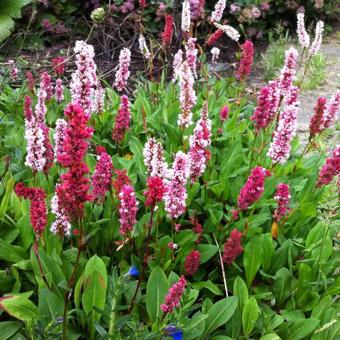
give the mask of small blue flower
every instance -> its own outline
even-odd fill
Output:
[[[183,332],[182,330],[177,328],[177,327],[173,325],[170,325],[166,327],[165,330],[168,336],[172,337],[175,340],[183,340]]]
[[[139,272],[136,266],[131,266],[127,274],[128,275],[132,277],[138,277],[140,273]]]

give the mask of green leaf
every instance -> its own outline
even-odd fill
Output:
[[[0,308],[6,311],[10,315],[22,321],[31,321],[34,319],[39,317],[38,312],[38,308],[27,298],[21,295],[13,295],[11,296],[7,296],[3,298],[0,302]]]
[[[83,288],[82,303],[84,310],[87,315],[92,314],[93,320],[99,320],[101,315],[93,309],[95,308],[103,310],[105,306],[106,297],[107,281],[107,273],[105,265],[102,259],[95,254],[92,258],[90,258],[85,267],[84,274]]]
[[[275,276],[276,277],[275,281],[273,285],[273,292],[275,297],[278,302],[279,306],[280,305],[290,296],[292,290],[291,287],[291,282],[292,280],[290,272],[287,268],[282,268],[277,271],[277,272]]]
[[[218,251],[218,250],[217,246],[210,244],[199,244],[197,247],[197,248],[201,255],[200,259],[200,263],[203,264],[210,260]]]
[[[265,335],[264,335],[259,339],[262,340],[281,340],[281,338],[275,333],[270,333]]]
[[[272,258],[274,251],[274,246],[271,234],[263,234],[261,238],[261,245],[263,249],[263,256],[262,263],[262,267],[264,271],[268,271],[270,267]]]
[[[216,295],[222,295],[222,293],[220,289],[214,283],[209,280],[206,281],[196,282],[195,282],[191,284],[192,287],[196,289],[200,290],[203,288],[205,288],[209,290]]]
[[[297,340],[302,339],[306,337],[312,333],[318,326],[320,321],[318,319],[312,318],[308,318],[310,319],[304,319],[293,321],[288,331],[288,335],[286,339],[289,340]]]
[[[0,259],[9,262],[18,262],[27,259],[26,253],[22,247],[16,246],[11,245],[0,239]]]
[[[165,274],[159,265],[153,268],[151,273],[147,284],[146,293],[146,306],[148,314],[152,322],[153,322],[160,318],[163,312],[160,308],[160,306],[164,301],[166,295],[169,289],[169,283]]]
[[[234,296],[237,296],[238,298],[240,310],[242,311],[249,298],[249,296],[247,286],[243,279],[242,278],[238,276],[235,280],[234,282],[233,291]]]
[[[22,328],[23,324],[21,322],[15,321],[3,321],[5,322],[0,322],[0,339],[5,340],[9,339],[10,338]]]
[[[250,335],[253,330],[259,314],[260,310],[256,300],[255,297],[251,297],[246,303],[243,310],[242,315],[242,323],[243,331],[246,336]]]
[[[247,281],[247,285],[249,288],[256,274],[259,269],[262,262],[263,256],[263,250],[260,242],[254,242],[254,241],[249,243],[245,246],[244,253],[243,261],[245,269],[246,277]]]
[[[223,325],[231,318],[235,311],[237,307],[238,301],[237,297],[233,296],[233,297],[224,298],[211,306],[207,312],[209,316],[205,324],[205,330],[202,339],[207,339],[207,335],[211,334],[214,330]]]
[[[46,325],[51,322],[55,320],[58,317],[62,317],[63,315],[64,302],[62,298],[60,296],[45,288],[43,288],[39,290],[39,310],[40,320],[44,319],[45,321],[46,319]]]

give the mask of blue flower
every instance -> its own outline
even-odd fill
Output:
[[[132,277],[138,277],[140,273],[139,272],[136,266],[131,266],[127,274],[128,275]]]
[[[183,340],[183,332],[182,330],[177,328],[177,327],[173,325],[170,325],[166,327],[165,330],[168,336],[172,337],[175,340]]]

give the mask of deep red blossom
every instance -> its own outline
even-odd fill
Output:
[[[32,106],[31,108],[32,103],[32,99],[28,96],[26,96],[24,102],[24,115],[26,120],[31,121],[33,115]]]
[[[241,244],[242,233],[236,229],[234,229],[230,234],[230,236],[224,245],[223,262],[228,263],[226,264],[230,265],[234,262],[238,255],[242,254],[243,250],[243,248]]]
[[[65,71],[65,58],[63,57],[56,57],[52,59],[52,62],[53,68],[56,74],[59,76],[63,75]]]
[[[199,251],[198,250],[194,250],[189,253],[185,260],[184,267],[186,275],[193,275],[197,272],[198,268],[199,268],[201,255]]]
[[[126,184],[131,184],[131,181],[127,174],[127,173],[126,169],[121,170],[117,169],[114,170],[115,178],[113,181],[113,186],[117,195],[121,192],[122,187]]]
[[[33,72],[28,71],[27,73],[26,71],[27,86],[30,92],[33,93],[34,91],[35,83],[36,81],[32,73]]]
[[[266,177],[270,176],[270,172],[264,168],[257,166],[256,168],[252,169],[251,174],[248,178],[246,184],[241,188],[238,200],[238,208],[241,210],[245,210],[252,204],[260,198],[264,190],[264,184]]]
[[[248,77],[251,71],[252,65],[253,64],[254,52],[253,44],[250,40],[246,40],[241,46],[242,51],[241,56],[239,67],[237,74],[237,77],[239,80],[243,80]]]
[[[210,46],[217,42],[223,35],[224,33],[222,29],[218,29],[212,34],[211,34],[207,41],[207,45]]]
[[[45,201],[46,197],[46,194],[44,190],[40,188],[29,188],[25,187],[23,183],[18,183],[15,187],[15,191],[18,197],[31,200],[30,211],[30,218],[31,224],[34,230],[36,237],[39,238],[45,229],[47,222],[47,210]]]
[[[163,179],[159,177],[155,176],[156,177],[148,177],[147,182],[147,190],[143,193],[146,197],[145,205],[154,207],[158,201],[159,203],[163,198],[165,191],[165,187]]]
[[[331,156],[329,156],[326,160],[326,162],[322,168],[319,173],[319,177],[317,182],[317,186],[320,187],[328,184],[332,181],[335,176],[340,176],[340,146],[338,146],[333,152]]]
[[[309,128],[310,136],[311,138],[320,133],[323,129],[323,120],[324,114],[326,107],[326,98],[324,97],[319,97],[314,107],[314,114],[311,119]]]
[[[147,4],[146,1],[147,0],[139,0],[139,3],[141,8],[145,8]]]
[[[84,114],[83,109],[79,105],[75,103],[71,103],[65,110],[65,115],[68,119],[68,124],[67,128],[65,132],[65,137],[64,142],[63,151],[58,157],[58,162],[64,167],[70,167],[78,162],[83,160],[88,148],[88,143],[87,139],[91,138],[93,129],[87,126],[89,116]]]
[[[168,14],[166,15],[165,16],[165,23],[164,30],[162,34],[162,41],[164,46],[170,46],[173,34],[173,27],[174,23],[173,16],[169,14]]]
[[[229,112],[229,107],[226,105],[225,105],[221,108],[220,113],[220,119],[222,122],[226,120],[227,118],[228,120]]]
[[[184,293],[186,285],[186,281],[184,276],[181,276],[179,280],[174,284],[170,288],[168,293],[165,298],[165,303],[161,305],[161,308],[164,313],[172,313],[176,307],[179,307],[181,298]]]
[[[117,142],[121,142],[124,137],[125,132],[129,129],[131,117],[131,113],[130,113],[128,97],[124,95],[121,98],[121,103],[116,116],[115,121],[114,127],[112,133],[112,139]]]
[[[277,185],[276,190],[274,197],[278,205],[274,212],[273,216],[276,221],[280,221],[282,217],[283,217],[287,214],[289,210],[290,197],[290,192],[289,187],[287,184],[281,183]]]
[[[44,147],[45,149],[44,154],[43,156],[45,160],[45,164],[43,170],[45,174],[47,174],[49,169],[52,167],[54,159],[54,154],[53,147],[50,141],[49,132],[49,128],[43,123],[40,125],[43,132],[44,138]]]
[[[88,140],[92,135],[92,128],[87,126],[89,115],[85,114],[83,109],[77,103],[71,103],[65,110],[65,114],[68,119],[63,148],[62,152],[58,156],[58,162],[64,167],[69,168],[69,171],[60,176],[61,181],[57,188],[58,201],[65,212],[69,221],[83,217],[84,203],[91,200],[89,193],[90,181],[88,177],[89,170],[84,160],[88,147]]]
[[[110,189],[112,184],[112,160],[110,156],[104,150],[100,155],[97,163],[95,169],[94,173],[92,177],[93,193],[93,199],[97,199],[102,200]]]
[[[196,244],[199,244],[201,242],[203,233],[203,228],[202,226],[197,219],[193,218],[190,218],[190,220],[193,225],[193,229],[194,233],[198,235],[198,237],[196,241]]]

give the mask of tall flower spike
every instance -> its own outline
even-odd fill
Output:
[[[162,34],[162,39],[163,45],[167,47],[171,45],[172,38],[173,34],[173,27],[174,23],[173,16],[169,14],[166,14],[165,17],[165,25],[164,30]]]
[[[290,49],[285,52],[285,63],[283,68],[282,68],[279,80],[279,88],[281,89],[282,93],[282,94],[286,94],[292,85],[292,84],[295,79],[297,63],[298,53],[296,49],[292,47]]]
[[[65,139],[65,133],[67,128],[67,124],[66,120],[62,119],[57,119],[56,124],[54,137],[55,149],[55,160],[57,160],[59,156],[63,153],[63,147]]]
[[[169,173],[169,177],[166,181],[166,191],[164,195],[165,209],[169,218],[174,219],[178,217],[184,213],[186,209],[186,200],[187,196],[186,187],[187,180],[190,174],[190,161],[188,156],[181,151],[178,151],[175,157],[173,165],[171,170]]]
[[[186,60],[191,69],[192,72],[195,78],[197,78],[197,71],[196,73],[197,65],[197,57],[198,51],[195,46],[196,42],[197,39],[195,38],[190,37],[187,42],[186,47],[185,45],[186,53]]]
[[[221,30],[231,39],[237,42],[239,41],[240,35],[238,31],[232,27],[228,25],[221,25],[217,23],[214,23],[215,27]]]
[[[51,77],[47,72],[43,72],[41,75],[40,89],[46,92],[46,100],[48,100],[52,97],[53,93],[52,85],[51,81]]]
[[[289,157],[291,148],[291,142],[296,134],[297,120],[298,102],[293,103],[291,100],[287,99],[285,100],[288,101],[288,105],[286,104],[283,110],[280,115],[278,124],[276,129],[273,135],[273,139],[270,145],[268,152],[268,156],[272,159],[273,163],[285,163]],[[288,99],[292,93],[294,98],[295,96],[296,87],[292,87],[292,88],[287,95]]]
[[[145,38],[141,33],[139,36],[138,43],[139,41],[139,47],[140,51],[146,60],[149,60],[151,58],[151,54],[148,48]]]
[[[169,291],[165,298],[165,303],[161,305],[161,308],[164,313],[171,313],[175,310],[174,309],[180,306],[180,300],[185,291],[186,283],[184,276],[181,276],[177,283],[173,284],[169,290]]]
[[[214,10],[211,17],[212,21],[217,22],[218,22],[222,19],[223,13],[225,9],[226,5],[226,0],[218,0],[216,4],[215,5]]]
[[[132,230],[134,226],[137,222],[136,217],[138,209],[138,203],[136,200],[134,188],[130,185],[127,184],[123,186],[119,195],[120,203],[119,209],[120,223],[120,233],[122,236],[126,236],[126,234]]]
[[[190,5],[188,0],[184,0],[183,3],[182,11],[182,15],[181,28],[184,33],[189,33],[190,31],[191,20]]]
[[[222,29],[218,29],[213,33],[211,34],[207,41],[207,45],[210,46],[217,42],[222,36],[223,36],[224,32]]]
[[[280,91],[278,88],[278,81],[272,81],[268,85],[261,88],[257,103],[257,106],[251,118],[254,122],[255,127],[257,132],[261,129],[266,127],[272,122],[275,117],[276,112],[278,108],[280,97]]]
[[[131,53],[129,49],[128,48],[124,48],[120,51],[119,60],[119,64],[118,69],[115,75],[115,81],[114,86],[120,91],[124,90],[127,86],[127,82],[130,75],[129,66],[130,68],[131,57]]]
[[[175,81],[180,77],[181,71],[181,66],[183,62],[183,52],[180,48],[174,56],[173,63],[173,75],[172,80]]]
[[[266,177],[270,176],[270,172],[266,169],[258,166],[251,170],[251,174],[248,178],[245,184],[241,189],[238,199],[238,206],[239,210],[245,210],[251,205],[255,202],[260,199],[264,191],[264,184]]]
[[[340,106],[340,91],[339,91],[334,95],[332,96],[328,104],[324,113],[323,122],[323,128],[330,128],[334,122],[337,118],[337,114],[339,110]]]
[[[147,168],[148,172],[151,177],[155,177],[156,176],[162,178],[166,178],[168,171],[168,166],[165,160],[164,156],[164,152],[162,144],[158,142],[155,138],[151,137],[147,141],[143,149],[144,163]]]
[[[75,46],[74,51],[76,55],[76,62],[77,70],[72,74],[72,78],[70,86],[71,96],[73,102],[77,102],[82,108],[86,114],[91,115],[92,112],[95,111],[95,92],[99,81],[98,80],[96,75],[96,71],[97,67],[94,61],[94,49],[92,45],[88,45],[83,41],[77,41]]]
[[[49,129],[44,123],[40,123],[42,124],[40,125],[43,131],[44,137],[44,145],[45,149],[44,154],[43,156],[45,160],[45,164],[43,170],[45,174],[47,174],[49,169],[52,167],[54,159],[54,154],[53,147],[50,141],[49,134]]]
[[[316,54],[319,50],[321,46],[323,37],[324,26],[324,22],[322,21],[318,21],[316,25],[315,34],[315,36],[314,40],[311,45],[309,51],[309,55],[312,56]]]
[[[64,143],[62,149],[62,153],[58,155],[58,161],[62,167],[66,167],[70,169],[60,177],[60,183],[56,188],[56,192],[58,196],[58,203],[65,212],[68,220],[71,221],[83,217],[84,203],[91,200],[89,193],[90,181],[88,177],[89,170],[84,160],[85,155],[88,149],[89,144],[88,140],[91,138],[93,130],[87,124],[90,117],[84,111],[78,103],[71,103],[65,110],[65,115],[68,120],[67,126],[65,133]]]
[[[64,89],[62,84],[62,80],[57,78],[55,88],[55,93],[56,101],[59,103],[63,101],[64,99],[64,95],[63,93]]]
[[[44,231],[47,224],[47,210],[45,201],[46,197],[46,194],[44,190],[40,188],[29,188],[25,187],[23,183],[18,183],[15,187],[15,192],[17,196],[25,199],[29,199],[31,201],[30,210],[30,221],[37,239],[41,236]]]
[[[192,183],[200,176],[204,173],[206,166],[207,161],[209,160],[210,154],[208,148],[211,143],[211,122],[208,116],[208,106],[207,101],[202,108],[201,117],[197,123],[193,134],[190,138],[190,147],[189,151],[190,163],[190,176]]]
[[[118,143],[119,142],[123,140],[125,132],[129,129],[131,118],[130,106],[127,95],[123,95],[121,98],[120,108],[119,106],[118,112],[115,118],[115,122],[112,133],[112,139]]]
[[[247,77],[248,77],[251,71],[252,65],[253,64],[254,52],[253,44],[250,40],[246,40],[241,46],[242,51],[241,56],[239,67],[237,74],[237,78],[242,81],[243,80]]]
[[[317,187],[320,187],[328,184],[332,181],[335,176],[340,176],[340,146],[337,146],[335,150],[333,152],[326,160],[326,162],[319,172],[319,177],[317,183]]]
[[[287,184],[281,183],[277,185],[276,190],[274,197],[274,198],[278,205],[274,212],[273,216],[276,221],[280,221],[289,211],[290,197],[291,199],[289,187]]]
[[[112,160],[110,156],[106,152],[102,152],[99,157],[98,161],[96,165],[94,173],[92,177],[93,193],[93,199],[96,200],[102,201],[109,190],[110,190],[112,182]]]
[[[300,45],[304,48],[308,48],[310,44],[310,38],[305,28],[305,17],[303,12],[299,12],[297,15],[297,33]]]
[[[193,275],[197,272],[199,268],[201,255],[199,251],[197,250],[192,250],[188,255],[185,260],[184,267],[186,275]]]
[[[203,16],[204,12],[204,8],[205,0],[189,0],[190,5],[191,19],[193,20],[197,20]]]
[[[68,220],[64,210],[59,203],[59,201],[57,193],[55,193],[51,201],[51,210],[54,215],[55,215],[55,219],[51,226],[50,231],[54,234],[58,234],[61,236],[65,235],[66,236],[70,236],[71,234],[71,225]]]
[[[236,229],[233,229],[230,234],[230,236],[227,241],[224,245],[223,260],[223,262],[227,263],[230,266],[241,253],[242,255],[243,249],[243,248],[241,244],[242,233]]]
[[[155,207],[156,204],[162,200],[165,192],[165,188],[163,179],[159,177],[148,177],[147,180],[147,190],[143,193],[146,197],[145,205],[148,206]]]
[[[181,112],[179,116],[177,124],[182,128],[189,127],[192,123],[192,109],[195,104],[197,99],[196,94],[194,88],[194,80],[192,72],[190,67],[187,61],[184,61],[181,67],[179,83],[180,89],[180,106]]]
[[[311,117],[309,129],[311,139],[312,138],[324,130],[323,126],[324,114],[326,107],[326,98],[324,97],[319,97],[314,107],[314,115]]]

